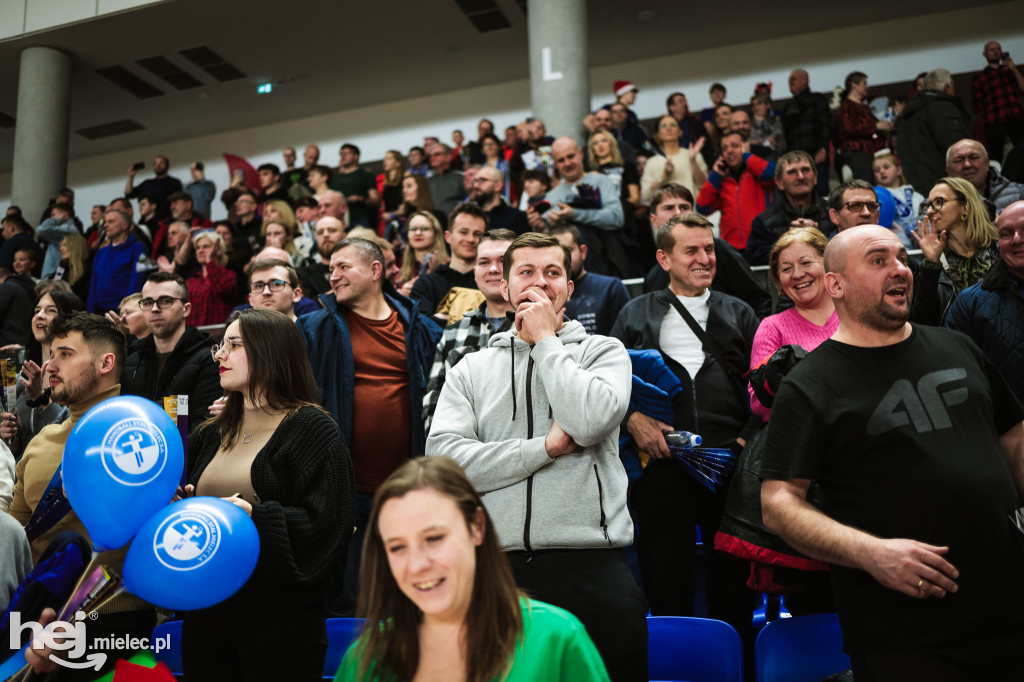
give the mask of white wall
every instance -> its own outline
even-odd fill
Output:
[[[678,89],[686,93],[692,110],[709,105],[707,87],[715,80],[727,85],[729,102],[744,103],[757,81],[774,81],[774,92],[779,98],[789,97],[786,83],[789,71],[798,66],[808,70],[812,89],[823,92],[842,82],[848,72],[855,69],[866,73],[873,84],[911,80],[918,72],[943,67],[955,73],[978,70],[984,64],[980,53],[986,40],[1001,40],[1004,49],[1016,55],[1024,54],[1024,28],[992,32],[992,26],[1024,27],[1024,4],[1009,3],[978,8],[722,47],[594,68],[591,73],[595,107],[609,100],[610,83],[627,76],[642,90],[634,108],[642,119],[662,113],[667,94]],[[172,174],[188,183],[188,162],[201,159],[219,191],[228,185],[228,172],[220,153],[233,153],[246,157],[255,165],[267,162],[282,164],[280,150],[290,143],[300,150],[307,143],[320,144],[324,164],[335,166],[340,143],[353,142],[361,147],[364,159],[380,159],[387,149],[407,150],[431,134],[447,140],[452,129],[461,128],[470,140],[475,137],[476,123],[482,115],[491,118],[499,131],[529,115],[529,82],[518,81],[350,110],[71,161],[67,181],[76,191],[76,206],[87,215],[87,207],[122,194],[127,166],[144,159],[149,170],[155,154],[165,154],[172,159]],[[0,174],[0,207],[10,202],[11,174]],[[225,210],[219,200],[214,203],[213,218],[225,217]],[[148,169],[138,179],[149,177]]]

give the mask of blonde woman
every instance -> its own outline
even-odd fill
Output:
[[[447,263],[449,259],[445,245],[442,228],[433,213],[428,211],[416,211],[408,219],[408,242],[395,286],[402,295],[407,297],[411,293],[412,287],[419,275],[429,273],[440,264]]]
[[[294,251],[301,254],[300,260],[311,253],[311,249],[315,242],[312,235],[303,233],[292,208],[287,202],[280,200],[272,200],[264,203],[262,208],[263,222],[261,229],[261,238],[266,246],[271,245],[266,243],[268,226],[272,223],[277,223],[283,226],[291,236],[291,240],[294,241]],[[289,253],[294,255],[293,251],[289,249]]]
[[[632,210],[638,205],[640,197],[640,177],[635,165],[625,163],[622,156],[617,141],[608,131],[598,131],[591,135],[587,148],[587,158],[590,169],[610,177],[619,189],[620,200],[629,204],[624,211],[628,223],[632,218]]]
[[[974,186],[969,182],[959,178],[946,177],[939,179],[928,195],[927,212],[921,223],[929,224],[944,245],[941,261],[944,268],[959,292],[983,278],[990,268],[1000,257],[998,249],[998,231],[989,218],[988,213]]]
[[[91,255],[87,240],[80,234],[75,233],[66,235],[62,240],[59,247],[61,260],[55,277],[64,280],[70,284],[73,293],[83,300],[87,300],[91,274]]]
[[[195,274],[186,280],[191,310],[185,322],[191,326],[199,326],[224,323],[232,309],[237,303],[237,279],[235,273],[225,267],[227,259],[223,239],[216,231],[208,229],[197,232],[192,238],[197,262],[199,266]]]

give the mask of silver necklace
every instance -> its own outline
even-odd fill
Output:
[[[258,427],[250,433],[245,433],[243,428],[243,436],[241,440],[241,444],[248,444],[252,442],[254,434],[260,430],[266,423],[269,419],[271,415],[268,414],[259,427]]]

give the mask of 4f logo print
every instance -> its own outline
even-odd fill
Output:
[[[946,408],[965,402],[968,396],[968,390],[962,382],[967,377],[964,368],[955,368],[925,374],[918,382],[916,389],[907,379],[899,379],[891,387],[877,407],[868,422],[866,431],[874,437],[892,429],[912,424],[919,434],[953,427]],[[955,382],[961,382],[958,386],[948,386]]]

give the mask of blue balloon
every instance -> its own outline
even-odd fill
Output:
[[[879,211],[880,213],[878,224],[887,228],[891,228],[896,216],[896,207],[895,200],[891,192],[883,186],[873,186],[880,205]]]
[[[99,551],[119,548],[128,543],[147,519],[166,505],[176,491],[184,466],[184,452],[180,434],[174,421],[154,402],[135,396],[119,396],[100,402],[83,415],[70,434],[63,456],[62,470],[63,484],[68,500],[87,530],[94,547]]]
[[[219,498],[200,496],[177,501],[161,510],[143,525],[129,548],[123,567],[123,578],[127,590],[146,601],[168,609],[181,610],[195,610],[208,607],[227,599],[245,584],[255,567],[259,556],[260,544],[258,532],[250,517],[235,505]]]

